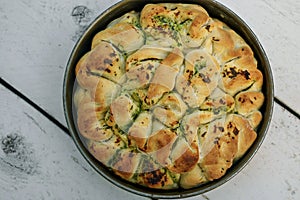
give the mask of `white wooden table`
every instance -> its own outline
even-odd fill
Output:
[[[68,58],[75,43],[88,24],[99,14],[118,0],[16,0],[12,1],[0,0],[0,75],[1,79],[0,90],[0,199],[99,199],[103,200],[120,199],[145,199],[120,189],[108,182],[94,171],[87,163],[76,148],[71,138],[57,125],[66,126],[62,105],[62,93],[63,75]],[[259,199],[300,199],[300,121],[299,117],[300,109],[300,50],[300,1],[290,0],[281,1],[277,0],[242,0],[238,1],[230,0],[219,0],[244,19],[256,34],[266,51],[271,63],[275,82],[275,92],[276,100],[273,117],[266,139],[256,155],[245,168],[231,180],[220,187],[209,192],[189,199]],[[87,10],[85,17],[80,21],[71,13],[78,6],[84,6]],[[12,88],[17,89],[20,93],[12,92]],[[31,104],[24,100],[24,96],[30,100]],[[36,109],[35,104],[42,109]]]

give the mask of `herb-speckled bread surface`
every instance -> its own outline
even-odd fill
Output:
[[[148,4],[139,12],[132,11],[111,22],[106,29],[101,31],[94,36],[91,48],[79,61],[76,67],[77,90],[74,95],[74,101],[77,113],[77,125],[79,133],[85,138],[87,148],[92,155],[116,175],[128,181],[148,187],[161,189],[190,188],[222,177],[235,161],[242,157],[251,146],[257,137],[256,129],[263,117],[259,110],[264,101],[264,95],[261,91],[263,80],[262,74],[257,68],[257,63],[251,49],[242,38],[224,23],[209,16],[205,9],[198,5],[162,3],[164,4]]]

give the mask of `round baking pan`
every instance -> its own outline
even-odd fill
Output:
[[[272,74],[269,62],[265,52],[262,46],[253,32],[249,27],[242,19],[229,9],[223,5],[213,0],[188,0],[182,1],[160,0],[149,0],[145,1],[139,0],[123,0],[105,11],[93,21],[78,41],[75,46],[70,56],[66,69],[64,78],[63,99],[65,116],[70,133],[77,147],[83,156],[87,161],[98,173],[118,187],[139,195],[152,198],[184,198],[201,194],[211,190],[223,184],[232,178],[245,167],[257,151],[265,138],[271,119],[272,115],[274,91]],[[109,22],[132,10],[141,11],[144,6],[149,3],[187,3],[198,4],[205,8],[211,17],[216,18],[224,22],[242,37],[252,49],[257,60],[258,68],[263,73],[264,81],[262,91],[265,96],[265,100],[261,110],[263,116],[263,120],[260,124],[257,130],[257,138],[253,144],[243,157],[233,164],[233,165],[222,178],[206,183],[194,188],[188,189],[183,189],[163,190],[146,188],[126,181],[120,178],[110,171],[90,154],[86,148],[84,142],[77,130],[76,125],[76,118],[74,118],[75,109],[73,103],[73,93],[76,86],[75,73],[75,66],[81,57],[90,50],[93,36],[98,32],[106,28]]]

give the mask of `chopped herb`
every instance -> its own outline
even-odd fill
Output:
[[[194,65],[195,73],[196,74],[200,72],[200,70],[201,70],[206,67],[206,65],[207,61],[202,59],[203,60],[200,60],[196,61]]]

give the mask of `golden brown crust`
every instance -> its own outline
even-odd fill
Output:
[[[207,117],[202,115],[205,114],[201,111],[196,111],[192,113],[184,116],[182,120],[182,124],[181,127],[183,130],[183,134],[189,145],[190,144],[191,144],[197,140],[197,132],[199,127],[203,122],[203,117]]]
[[[126,13],[120,17],[110,22],[107,26],[107,28],[113,27],[115,25],[119,23],[126,23],[131,24],[137,26],[139,26],[139,14],[140,16],[139,12],[133,11],[129,11],[131,12]]]
[[[130,69],[140,65],[145,62],[148,63],[148,61],[153,61],[158,62],[166,58],[166,56],[170,53],[171,49],[169,48],[163,48],[159,46],[155,46],[145,45],[142,47],[137,51],[129,56],[126,61],[126,71],[127,73]]]
[[[123,149],[119,151],[117,155],[114,159],[114,163],[112,164],[112,168],[115,172],[118,175],[123,178],[127,180],[130,180],[136,172],[138,168],[139,162],[140,164],[141,155],[140,153],[136,153],[128,149]]]
[[[263,78],[262,73],[257,69],[247,69],[239,68],[235,65],[233,66],[229,64],[226,64],[223,68],[221,75],[222,77],[219,83],[219,87],[229,94],[233,96],[240,91],[247,89],[255,91],[260,91],[262,86]]]
[[[199,135],[201,153],[200,160],[200,165],[204,172],[207,179],[211,181],[212,180],[217,179],[223,176],[228,168],[232,165],[233,160],[238,149],[238,145],[237,138],[231,133],[226,130],[227,126],[223,119],[217,120],[202,128]]]
[[[170,175],[166,170],[162,168],[157,164],[155,162],[148,158],[144,158],[141,165],[138,175],[137,182],[142,185],[149,187],[149,188],[166,189],[176,188],[177,184],[175,183]]]
[[[170,47],[178,46],[195,47],[199,47],[203,41],[207,33],[205,26],[209,19],[208,13],[202,7],[197,5],[181,4],[175,4],[177,5],[167,3],[163,4],[149,4],[145,6],[141,13],[140,21],[142,27],[149,36],[154,38],[159,41],[162,46],[172,46]],[[166,44],[165,41],[169,41]]]
[[[133,122],[133,119],[139,109],[131,97],[127,94],[122,94],[114,100],[110,106],[110,108],[112,120],[118,127],[120,129],[123,131],[127,132],[127,131],[129,127]]]
[[[109,141],[102,142],[98,142],[91,140],[88,143],[88,149],[91,154],[98,160],[104,164],[106,166],[110,166],[110,162],[113,158],[113,157],[117,152],[119,150],[124,147],[124,143],[119,137],[113,136],[113,137],[108,140]]]
[[[203,158],[200,165],[205,172],[206,177],[208,180],[212,180],[217,179],[223,176],[228,168],[231,167],[234,156],[234,154],[236,151],[236,141],[227,137],[221,137],[220,139],[216,139],[215,142],[216,143],[212,148],[208,154]]]
[[[146,152],[154,157],[157,162],[163,166],[166,166],[170,164],[169,155],[170,157],[171,150],[174,143],[177,137],[177,135],[172,131],[168,129],[163,129],[150,136],[147,145]]]
[[[185,60],[185,65],[183,75],[179,75],[177,78],[176,89],[183,97],[184,101],[191,107],[197,107],[201,105],[205,99],[205,98],[209,96],[217,86],[217,82],[219,78],[219,65],[217,61],[209,54],[202,50],[193,50],[186,55]]]
[[[171,50],[171,49],[145,45],[140,49],[134,53],[129,56],[126,61],[126,73],[127,81],[125,84],[124,88],[129,89],[145,88],[149,84],[158,65],[160,64],[161,60],[165,59]]]
[[[113,132],[105,123],[103,119],[104,119],[104,113],[105,111],[102,106],[98,106],[95,102],[91,101],[92,102],[81,103],[78,108],[77,115],[78,115],[77,119],[77,123],[79,131],[83,136],[87,138],[92,140],[99,141],[105,140],[111,137],[113,133]]]
[[[91,94],[92,98],[99,106],[103,107],[103,109],[107,109],[111,104],[114,99],[119,95],[121,89],[120,85],[117,84],[107,79],[100,77],[99,77],[97,86],[95,91],[94,94],[92,90]]]
[[[143,150],[150,135],[152,130],[152,116],[150,113],[146,112],[143,112],[139,114],[139,115],[135,120],[133,124],[128,131],[128,139],[130,140],[130,144],[131,146],[135,146],[136,145],[139,149]]]
[[[197,165],[190,171],[182,174],[180,178],[180,186],[185,189],[193,188],[194,187],[198,185],[206,182],[207,180],[201,168]]]
[[[169,16],[170,18],[174,18],[178,20],[183,21],[187,19],[191,19],[196,18],[199,14],[203,13],[207,15],[204,17],[203,16],[201,21],[205,21],[206,16],[208,17],[208,15],[205,9],[198,5],[180,4],[173,4],[163,3],[161,4],[148,4],[142,9],[140,20],[141,18],[141,25],[143,28],[150,27],[155,27],[157,26],[157,22],[152,18],[155,16],[160,15]]]
[[[236,108],[238,113],[242,115],[246,115],[256,110],[259,110],[262,105],[264,101],[264,96],[262,92],[248,91],[244,91],[246,92],[241,92],[238,94],[237,94],[235,98],[236,102]]]
[[[185,123],[188,124],[194,124],[195,127],[208,123],[225,115],[233,111],[235,107],[235,101],[233,97],[225,93],[219,89],[217,87],[217,89],[213,91],[211,95],[207,98],[199,108],[201,110],[197,110],[185,116],[186,119],[190,118],[189,121],[193,120],[193,123]],[[195,126],[195,122],[196,122],[196,126]]]
[[[208,25],[206,27],[208,31],[209,32],[205,41],[203,45],[203,48],[212,55],[214,55],[222,65],[224,63],[229,60],[223,59],[222,58],[223,56],[227,54],[228,50],[232,50],[234,47],[234,42],[228,30],[230,30],[224,23],[218,20],[215,19],[210,21]]]
[[[146,104],[150,106],[157,103],[159,99],[163,96],[163,94],[170,91],[174,89],[176,77],[179,70],[179,67],[182,65],[183,61],[183,57],[184,57],[181,51],[177,48],[175,48],[161,63],[156,70],[152,79],[150,83],[147,95],[145,100]],[[165,78],[166,74],[168,75],[168,78]]]
[[[210,22],[207,26],[209,33],[203,45],[204,49],[214,55],[218,62],[223,65],[229,62],[233,61],[234,65],[237,65],[239,69],[244,66],[249,69],[250,68],[256,68],[257,64],[256,60],[251,49],[241,37],[235,32],[222,22],[215,19],[210,21]]]
[[[199,160],[199,148],[197,142],[194,142],[190,143],[190,144],[183,139],[179,139],[174,146],[171,154],[170,157],[172,161],[172,164],[168,166],[168,169],[172,172],[178,173],[182,173],[190,171],[196,166]]]
[[[92,41],[92,49],[99,45],[102,41],[106,41],[113,44],[117,47],[123,51],[127,52],[132,52],[140,48],[144,43],[144,36],[142,31],[133,25],[128,23],[118,23],[113,26],[106,29],[97,33],[94,37]]]
[[[249,122],[246,118],[239,115],[235,115],[233,114],[228,116],[226,120],[227,122],[227,128],[228,132],[233,133],[238,139],[238,150],[235,156],[236,159],[241,157],[248,150],[255,140],[257,136],[256,132],[254,131]]]
[[[73,98],[74,100],[74,104],[77,110],[78,108],[82,102],[82,104],[83,104],[87,102],[90,102],[91,100],[91,96],[90,91],[87,90],[80,87],[77,87]]]
[[[225,93],[221,90],[218,88],[216,88],[209,97],[209,98],[206,99],[200,107],[201,110],[208,110],[217,109],[221,107],[226,107],[226,111],[229,112],[233,110],[235,106],[235,101],[233,97],[232,96]]]
[[[87,53],[81,57],[76,66],[75,73],[76,71],[76,79],[80,86],[85,89],[94,90],[98,82],[99,77],[98,76],[94,76],[89,73],[86,72],[88,72],[86,68],[87,58],[89,57],[90,53],[89,51],[88,53]]]
[[[76,67],[77,76],[76,77],[81,87],[91,90],[94,90],[98,82],[100,76],[102,76],[114,82],[118,83],[123,81],[123,76],[125,72],[124,67],[124,59],[122,55],[109,43],[103,41],[95,48],[81,58]]]
[[[168,127],[173,128],[173,129],[178,127],[181,119],[185,113],[188,108],[186,104],[183,101],[180,95],[176,93],[168,93],[163,96],[156,105],[156,106],[158,106],[153,109],[153,113],[154,117],[158,119],[161,122]]]
[[[255,131],[258,125],[259,125],[263,118],[263,117],[260,111],[257,110],[247,115],[247,118],[250,124],[253,128]]]
[[[232,63],[240,68],[254,69],[257,68],[257,62],[251,49],[248,45],[244,44],[246,45],[236,48],[235,48],[227,52],[226,57],[224,56],[223,60],[225,60],[228,62],[230,59]]]
[[[93,156],[122,178],[149,188],[167,189],[195,187],[206,182],[221,178],[231,166],[249,150],[257,137],[256,130],[263,117],[259,110],[264,101],[264,95],[261,90],[263,83],[263,75],[257,67],[257,62],[251,49],[243,39],[223,22],[209,17],[208,13],[200,6],[191,4],[180,4],[162,3],[162,4],[147,4],[141,13],[130,12],[111,22],[105,30],[99,32],[93,39],[91,51],[85,54],[78,62],[75,71],[79,87],[74,96],[74,101],[77,112],[77,123],[79,131],[87,141],[87,147]]]
[[[201,168],[205,171],[205,174],[208,180],[212,180],[217,179],[223,176],[228,168],[232,166],[233,160],[240,158],[243,154],[247,151],[254,141],[256,137],[256,133],[250,125],[247,119],[239,115],[231,114],[226,117],[226,120],[222,119],[214,122],[201,129],[199,136],[201,153],[200,164]]]

